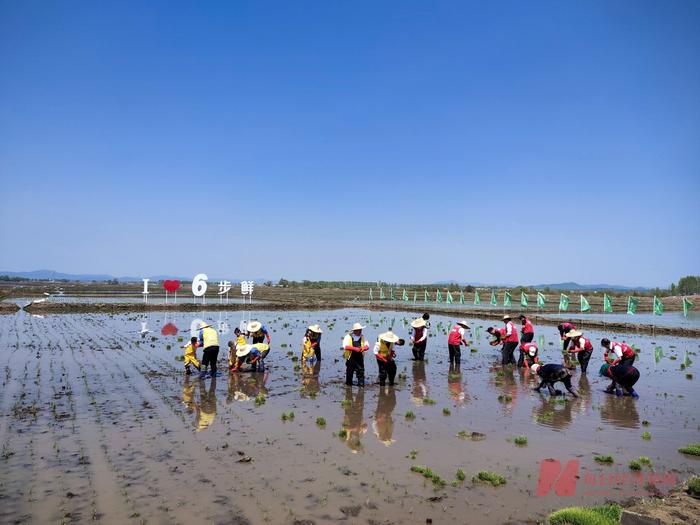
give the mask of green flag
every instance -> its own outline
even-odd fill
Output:
[[[654,295],[653,302],[653,311],[655,315],[662,315],[664,310],[664,306],[661,300],[655,296]]]
[[[396,299],[393,288],[390,288],[390,300],[395,301]]]
[[[607,313],[613,313],[612,302],[610,298],[607,294],[604,294],[603,302],[604,306],[603,310]]]
[[[380,300],[384,300],[385,299],[385,295],[383,291],[383,288],[380,288]]]
[[[537,296],[537,307],[540,308],[544,308],[545,306],[546,299],[545,295],[538,291]]]
[[[510,307],[511,305],[511,295],[509,292],[505,292],[504,294],[503,305],[505,307]]]
[[[684,367],[686,367],[686,368],[692,364],[692,362],[689,357],[688,351],[686,349],[685,352],[683,362]]]
[[[684,317],[686,317],[687,318],[689,310],[691,310],[692,309],[694,305],[690,300],[685,297],[683,299],[683,307]]]
[[[528,307],[528,299],[527,295],[523,292],[521,292],[521,294],[520,305],[523,307]]]
[[[369,301],[372,301],[373,299],[373,293],[371,287],[369,290]]]
[[[417,300],[417,291],[414,291],[413,298],[413,299],[414,304]]]
[[[427,290],[424,290],[424,302],[427,303],[430,301],[429,292],[428,294]]]
[[[587,312],[591,310],[590,305],[586,298],[582,295],[580,295],[580,306],[581,312]]]
[[[628,303],[627,314],[632,315],[636,314],[637,307],[639,302],[639,299],[635,297],[629,296],[628,301]]]
[[[436,293],[436,303],[442,303],[443,301],[442,295],[440,290],[437,290]]]
[[[446,304],[452,304],[453,302],[453,298],[450,291],[448,289],[446,299]]]
[[[560,297],[559,310],[562,311],[566,311],[568,310],[569,300],[568,296],[562,293],[560,293]]]
[[[490,304],[494,306],[497,306],[497,300],[495,290],[492,290]]]
[[[461,304],[465,304],[465,298],[464,293],[461,289],[460,291],[460,295],[459,302]]]
[[[405,289],[403,289],[402,298],[403,301],[409,301],[409,297]]]
[[[480,305],[480,298],[478,290],[475,290],[474,303],[474,305]]]

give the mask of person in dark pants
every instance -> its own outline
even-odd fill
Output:
[[[203,356],[201,364],[201,375],[205,374],[206,367],[210,366],[210,374],[212,377],[217,375],[217,363],[219,348],[218,334],[216,330],[208,324],[201,322],[199,325],[199,344],[203,349]]]
[[[308,327],[309,338],[313,345],[315,356],[318,362],[321,360],[321,346],[322,330],[319,324],[315,324]]]
[[[632,366],[636,357],[634,349],[624,343],[613,341],[612,342],[606,338],[601,339],[601,345],[605,350],[604,358],[612,367],[619,364]]]
[[[583,333],[577,330],[572,330],[565,335],[571,340],[571,346],[567,352],[571,354],[577,354],[578,361],[580,365],[582,374],[586,374],[587,367],[593,351],[593,346],[590,340],[584,337],[583,338]]]
[[[413,345],[412,350],[413,356],[413,360],[424,360],[425,351],[427,346],[427,342],[428,332],[425,319],[421,317],[416,319],[411,322],[412,331],[411,338]]]
[[[268,329],[258,321],[251,321],[247,326],[247,336],[252,337],[252,343],[255,344],[262,343],[266,343],[269,347],[271,340],[270,335]]]
[[[556,364],[549,364],[543,365],[537,364],[533,364],[530,370],[542,379],[535,391],[539,392],[546,385],[551,396],[564,394],[561,391],[554,388],[554,384],[558,382],[562,382],[567,390],[575,397],[579,397],[571,382],[571,373],[567,368],[562,365]]]
[[[460,320],[452,328],[448,335],[448,345],[450,365],[455,365],[459,366],[461,362],[461,344],[467,345],[468,343],[465,338],[465,330],[470,328],[465,320]]]
[[[576,326],[569,322],[559,323],[557,328],[560,334],[560,338],[563,342],[563,349],[565,352],[568,348],[570,340],[566,335],[569,331],[576,330]]]
[[[502,365],[515,364],[514,352],[518,345],[519,341],[517,330],[509,315],[505,315],[502,320],[505,324],[505,333],[503,338],[502,354]]]
[[[531,343],[534,338],[534,328],[531,322],[525,315],[521,314],[519,318],[522,324],[521,333],[521,338],[520,340],[521,344],[526,343]]]
[[[370,348],[362,332],[364,327],[356,322],[349,333],[344,337],[343,342],[344,356],[346,360],[346,385],[352,386],[353,375],[356,375],[359,387],[364,387],[365,380],[364,367],[364,353]]]
[[[401,344],[401,340],[392,331],[388,331],[379,335],[374,347],[373,353],[375,355],[379,371],[379,382],[380,386],[385,386],[387,377],[388,377],[390,386],[394,385],[397,368],[394,360],[395,356],[394,348],[394,344]]]
[[[612,379],[612,384],[604,391],[607,393],[614,393],[619,397],[624,393],[638,399],[639,396],[633,387],[639,379],[640,375],[639,371],[634,366],[628,365],[611,365],[606,363],[601,366],[599,373],[600,376]]]

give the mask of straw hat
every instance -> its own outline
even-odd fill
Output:
[[[420,328],[426,326],[426,323],[425,319],[421,318],[417,318],[411,322],[411,326],[414,328]]]
[[[379,339],[389,343],[395,343],[399,341],[399,337],[390,330],[386,332],[379,335]]]
[[[580,331],[576,330],[572,330],[567,333],[564,335],[568,338],[574,338],[582,336],[584,334]]]
[[[462,326],[467,329],[471,329],[465,320],[461,320],[456,323],[457,324],[461,326]]]
[[[252,322],[248,323],[247,328],[248,332],[253,333],[258,331],[262,328],[262,324],[258,321],[250,321]]]
[[[542,365],[537,364],[533,364],[531,367],[531,371],[534,373],[537,373],[541,366]]]
[[[504,315],[502,319],[503,321],[510,320],[511,320],[511,316],[509,315]]]
[[[366,327],[362,325],[361,324],[357,322],[355,323],[354,323],[351,329],[351,331],[360,330],[364,329]]]
[[[309,330],[315,333],[321,334],[322,332],[322,330],[318,324],[314,324],[309,326],[308,329]]]
[[[239,357],[243,357],[249,354],[251,350],[252,345],[251,345],[245,344],[247,345],[243,345],[236,350],[236,356]]]

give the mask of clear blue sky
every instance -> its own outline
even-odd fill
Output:
[[[700,1],[406,2],[66,2],[0,1],[0,246],[0,270],[53,269],[66,272],[129,275],[210,273],[215,275],[426,282],[447,279],[497,283],[592,282],[662,286],[700,269]]]

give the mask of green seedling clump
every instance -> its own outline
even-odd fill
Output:
[[[503,395],[499,395],[498,397],[498,401],[502,403],[510,403],[512,400],[512,396],[511,396],[507,394]]]
[[[411,411],[410,410],[406,412],[405,417],[406,419],[411,420],[415,419],[415,414]]]
[[[514,443],[519,446],[526,446],[528,442],[528,441],[527,437],[523,436],[519,436],[514,439]]]
[[[559,510],[549,515],[549,523],[552,525],[617,525],[620,523],[621,509],[618,505],[604,505],[596,507],[572,507]]]
[[[442,412],[444,416],[450,416],[451,414],[451,412],[449,408],[445,407]]]
[[[688,488],[688,492],[692,497],[700,498],[700,476],[694,476],[693,478],[689,479],[687,483]]]
[[[599,463],[604,464],[613,464],[614,462],[614,458],[610,455],[599,455],[594,457],[594,460]]]
[[[642,435],[642,439],[647,440],[651,440],[651,434],[647,431],[645,431]]]
[[[642,470],[642,466],[640,462],[637,460],[632,460],[629,464],[630,471],[631,470],[636,471],[640,471]]]
[[[282,421],[286,421],[293,420],[295,416],[293,411],[288,411],[290,412],[283,412],[281,416],[281,419]]]
[[[264,394],[258,394],[254,399],[255,404],[258,406],[259,406],[266,403],[266,398]]]
[[[679,449],[679,452],[686,454],[697,456],[700,456],[700,443],[693,443]]]
[[[316,422],[317,425],[321,427],[323,427],[326,425],[326,421],[324,417],[317,417]]]
[[[492,472],[486,471],[480,471],[471,479],[475,483],[486,483],[490,484],[495,487],[506,484],[506,479],[502,476]]]
[[[457,469],[456,474],[456,479],[459,481],[464,481],[466,478],[466,476],[463,470],[461,469]]]

